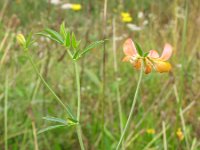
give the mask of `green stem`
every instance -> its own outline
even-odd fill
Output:
[[[48,84],[44,79],[38,70],[33,61],[29,53],[27,51],[27,56],[31,64],[32,65],[34,70],[37,74],[45,86],[46,86],[56,99],[61,105],[65,110],[66,108],[66,110],[68,114],[71,118],[75,119],[75,118],[72,113],[69,106],[64,104],[62,101],[51,88]]]
[[[81,120],[80,119],[80,114],[81,102],[80,87],[80,79],[78,66],[76,61],[75,60],[74,65],[76,77],[77,95],[78,100],[77,103],[78,104],[77,109],[77,121]]]
[[[77,102],[77,106],[78,104],[77,109],[77,121],[80,122],[80,114],[81,104],[81,100],[80,85],[80,79],[78,65],[76,61],[74,61],[74,65],[76,77],[77,94],[78,101]],[[81,149],[82,150],[86,149],[84,147],[82,136],[81,133],[81,127],[79,123],[77,126],[77,133]]]
[[[77,131],[78,139],[80,144],[81,150],[85,150],[82,137],[81,127],[80,124],[78,124],[76,129]]]
[[[5,134],[4,138],[5,142],[5,150],[8,150],[8,144],[7,140],[8,142],[7,138],[8,140],[7,133],[7,107],[8,93],[8,76],[6,76],[5,88],[5,92],[4,105],[4,122]]]
[[[138,95],[138,93],[140,86],[143,73],[142,74],[143,70],[143,67],[141,67],[140,74],[138,82],[135,93],[131,108],[128,118],[127,122],[126,123],[125,127],[118,143],[116,150],[118,150],[120,147],[120,145],[124,137],[129,125],[131,121],[131,119],[135,106]]]

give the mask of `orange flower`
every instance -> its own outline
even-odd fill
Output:
[[[123,59],[123,61],[129,61],[136,69],[140,69],[143,61],[145,68],[144,70],[146,74],[150,73],[152,70],[153,67],[157,72],[163,73],[164,72],[169,72],[171,69],[171,64],[168,62],[166,61],[171,57],[172,51],[172,46],[169,44],[165,44],[163,52],[161,58],[156,50],[150,50],[147,56],[140,56],[137,52],[134,42],[133,42],[130,38],[126,40],[123,46],[123,50],[125,55],[126,55]]]

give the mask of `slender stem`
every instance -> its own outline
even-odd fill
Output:
[[[27,51],[27,56],[30,62],[34,69],[34,70],[37,74],[45,86],[46,86],[56,99],[61,105],[64,109],[66,109],[67,112],[69,116],[73,118],[74,119],[75,118],[72,113],[69,106],[64,104],[62,101],[51,88],[48,84],[44,79],[38,70],[33,61],[29,53]]]
[[[81,102],[80,85],[80,79],[78,66],[76,60],[74,63],[75,72],[76,76],[76,80],[77,92],[77,99],[78,97],[77,105],[78,103],[77,110],[77,121],[81,120],[80,119],[80,116]]]
[[[131,121],[131,119],[135,106],[138,95],[139,90],[140,86],[143,73],[142,74],[143,70],[143,66],[142,65],[140,72],[140,74],[138,82],[135,93],[131,108],[128,118],[127,122],[126,123],[125,127],[118,143],[116,150],[118,150],[120,147],[120,145],[124,137],[129,125]]]
[[[182,102],[178,94],[178,92],[176,84],[173,85],[175,86],[173,86],[176,99],[176,100],[178,104],[178,108],[180,117],[183,130],[185,139],[186,146],[188,150],[190,149],[190,147],[187,134],[186,129],[185,118],[184,120],[183,112],[182,108],[181,103]]]
[[[167,146],[166,131],[165,121],[163,121],[162,124],[163,136],[163,140],[164,150],[167,150],[168,149]]]
[[[101,145],[101,149],[105,149],[105,141],[104,143],[105,139],[104,136],[105,132],[104,134],[105,120],[105,94],[106,78],[106,45],[104,41],[103,48],[102,64],[102,92],[101,107],[101,112],[102,118],[101,122],[102,122],[101,128],[102,140]],[[103,21],[102,28],[103,26],[103,38],[105,41],[106,37],[106,28],[107,12],[107,0],[104,0],[104,6]]]
[[[120,91],[119,87],[118,76],[118,68],[117,61],[116,46],[116,36],[115,21],[115,17],[113,20],[113,48],[114,64],[114,69],[116,84],[116,89],[117,99],[118,109],[120,124],[120,130],[122,136],[123,130],[123,122],[121,103]],[[124,144],[123,144],[124,142],[122,141],[122,150],[124,149]]]
[[[81,104],[81,100],[80,85],[80,79],[78,65],[76,61],[74,61],[74,65],[76,77],[77,94],[78,101],[77,102],[78,106],[77,107],[77,121],[80,122],[80,114]],[[77,131],[78,139],[80,144],[81,150],[82,150],[86,149],[84,147],[81,131],[81,128],[80,123],[77,125]]]
[[[82,133],[80,124],[78,124],[76,128],[79,142],[80,144],[81,150],[85,150],[82,137]]]
[[[4,138],[5,144],[5,150],[8,150],[8,145],[7,138],[8,140],[7,131],[7,107],[8,93],[8,76],[6,76],[5,87],[5,91],[4,106],[4,120],[5,118],[4,122],[5,134]]]

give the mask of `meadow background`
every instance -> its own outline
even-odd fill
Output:
[[[139,74],[129,63],[122,63],[123,54],[122,47],[124,41],[129,37],[137,41],[145,51],[156,48],[161,54],[164,44],[168,41],[173,47],[173,54],[170,62],[173,67],[172,72],[161,74],[154,71],[150,74],[143,76],[142,82],[132,120],[124,141],[124,149],[131,150],[140,150],[144,149],[159,150],[164,149],[175,150],[200,150],[200,144],[200,69],[200,0],[107,0],[106,22],[104,16],[105,2],[101,0],[62,0],[60,5],[52,4],[50,0],[0,0],[0,7],[0,149],[4,149],[6,142],[9,150],[72,150],[80,149],[74,126],[54,129],[40,134],[34,135],[39,130],[54,124],[41,118],[47,116],[66,118],[66,113],[34,72],[22,49],[16,42],[17,32],[27,35],[31,32],[36,33],[48,27],[59,31],[60,24],[64,21],[67,28],[75,32],[77,39],[81,39],[81,48],[96,40],[108,39],[103,45],[95,48],[78,61],[80,70],[82,103],[81,110],[81,124],[83,135],[83,141],[86,149],[94,150],[98,149],[107,150],[114,149],[120,137],[120,121],[117,100],[120,100],[122,120],[125,125],[131,106]],[[76,112],[77,104],[75,76],[73,64],[63,48],[54,42],[40,36],[34,35],[33,37],[36,41],[30,49],[31,56],[38,69],[57,95]],[[81,3],[82,9],[78,11],[61,8],[64,3]],[[129,12],[132,18],[130,23],[122,22],[121,12]],[[101,71],[105,63],[105,72]],[[106,83],[102,86],[104,78]]]

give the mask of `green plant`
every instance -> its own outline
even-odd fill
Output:
[[[81,130],[80,115],[81,105],[80,84],[80,78],[79,71],[78,60],[82,57],[92,49],[104,43],[104,40],[94,42],[82,49],[80,47],[80,41],[77,40],[75,35],[72,31],[72,33],[67,29],[66,28],[64,22],[63,22],[60,27],[60,32],[58,32],[54,30],[48,28],[41,32],[37,33],[37,35],[44,36],[59,44],[64,47],[72,61],[74,65],[76,85],[77,91],[77,111],[76,118],[73,114],[68,104],[64,104],[62,101],[48,84],[42,76],[38,70],[30,55],[29,50],[30,47],[34,42],[31,37],[32,37],[32,33],[31,32],[27,38],[27,40],[22,34],[18,34],[17,37],[18,43],[23,47],[24,51],[26,54],[28,59],[33,67],[33,68],[43,83],[48,89],[60,104],[67,112],[67,118],[65,119],[54,117],[44,117],[43,119],[57,123],[60,123],[53,126],[50,126],[46,128],[39,131],[38,133],[42,133],[46,131],[54,129],[59,127],[70,126],[76,126],[77,130],[77,133],[81,149],[84,150],[84,146],[83,141],[81,134]]]

